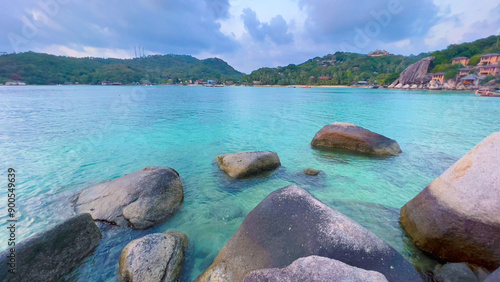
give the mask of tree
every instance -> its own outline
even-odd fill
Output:
[[[11,79],[15,81],[20,81],[22,80],[21,76],[15,73],[11,75]]]

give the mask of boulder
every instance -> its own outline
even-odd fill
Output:
[[[251,272],[245,277],[244,282],[251,282],[266,281],[270,282],[293,281],[328,281],[363,282],[367,281],[376,282],[380,282],[387,281],[384,275],[378,272],[365,270],[345,264],[337,260],[327,258],[318,256],[310,256],[295,260],[292,264],[284,268],[277,268],[257,270]]]
[[[230,177],[237,178],[241,178],[254,175],[273,170],[281,166],[280,160],[277,153],[269,151],[255,151],[253,152],[242,152],[238,153],[221,155],[216,158],[216,160],[221,170],[227,173]]]
[[[500,176],[499,172],[500,162],[500,131],[489,136],[454,164],[401,209],[401,223],[411,237],[416,246],[445,260],[456,262],[470,262],[491,270],[500,266]]]
[[[174,214],[181,206],[184,198],[183,187],[179,174],[173,169],[166,167],[147,167],[139,171],[103,183],[87,189],[80,193],[76,201],[75,209],[77,213],[90,213],[95,220],[123,227],[131,226],[134,229],[146,229],[158,223],[166,220]]]
[[[389,87],[392,88],[399,88],[395,86],[401,85],[414,84],[421,84],[426,83],[430,80],[428,75],[427,75],[429,67],[436,57],[427,57],[411,65],[402,72],[397,80],[392,83]]]
[[[312,168],[308,168],[303,171],[306,175],[312,176],[316,176],[322,171],[318,170]]]
[[[381,156],[391,156],[400,154],[402,152],[397,142],[396,141],[353,124],[347,123],[335,123],[325,126],[318,132],[316,134],[311,143],[312,146],[317,148],[336,149],[343,149]]]
[[[500,268],[499,268],[493,272],[488,276],[484,282],[496,282],[500,281]]]
[[[315,255],[334,259],[358,268],[380,272],[390,281],[421,281],[421,278],[413,266],[388,244],[371,232],[349,218],[334,210],[317,199],[308,192],[298,186],[292,185],[273,192],[248,214],[240,227],[219,253],[210,267],[198,277],[198,281],[242,281],[248,273],[254,270],[269,268],[284,268],[300,258]]]
[[[99,229],[89,214],[79,214],[49,229],[13,246],[15,257],[15,266],[16,274],[9,273],[11,258],[11,247],[0,254],[0,281],[56,281],[65,275],[76,269],[86,257],[92,254],[99,244],[101,237]]]
[[[448,263],[443,266],[436,269],[434,273],[437,281],[450,282],[477,282],[478,280],[476,276],[472,270],[464,263]]]
[[[154,233],[132,241],[124,248],[121,254],[119,264],[119,275],[121,281],[134,282],[148,281],[155,282],[179,281],[182,271],[185,259],[185,255],[188,245],[188,240],[185,234],[178,232],[168,232],[166,233]]]

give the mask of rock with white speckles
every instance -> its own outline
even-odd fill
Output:
[[[411,236],[416,246],[445,260],[459,262],[470,262],[484,267],[490,270],[500,267],[500,131],[489,136],[464,156],[429,185],[424,190],[401,209],[401,223]]]
[[[198,277],[198,281],[242,281],[248,273],[254,270],[269,268],[282,268],[289,265],[299,258],[314,255],[331,258],[358,268],[380,272],[390,281],[422,281],[420,276],[410,263],[388,244],[371,232],[349,218],[327,206],[301,187],[292,185],[273,192],[248,214],[240,227],[219,253],[210,267]]]
[[[251,272],[245,277],[244,282],[258,282],[262,281],[271,282],[294,281],[319,281],[354,282],[388,282],[384,275],[378,272],[365,270],[345,264],[337,260],[327,258],[318,256],[311,256],[298,259],[288,266],[284,268],[277,268],[257,270]]]
[[[143,281],[156,282],[179,281],[184,263],[185,255],[188,245],[187,236],[180,232],[168,232],[166,233],[154,233],[132,241],[124,248],[120,257],[119,268],[120,281],[129,282],[139,282]]]

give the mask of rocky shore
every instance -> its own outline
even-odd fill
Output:
[[[424,273],[408,261],[388,243],[352,219],[316,198],[307,190],[297,185],[276,188],[249,213],[231,238],[196,281],[450,281],[499,281],[500,259],[500,180],[498,176],[500,160],[500,131],[486,138],[425,188],[422,192],[400,209],[401,228],[408,233],[410,243],[433,256],[440,262],[432,271]],[[189,244],[188,235],[175,231],[143,231],[169,219],[181,208],[184,198],[181,176],[171,167],[147,167],[143,169],[83,190],[76,195],[73,204],[77,215],[17,245],[19,276],[8,274],[10,249],[0,254],[0,280],[5,281],[52,281],[60,279],[80,266],[86,258],[90,257],[101,242],[102,235],[114,228],[132,229],[141,234],[137,239],[128,241],[116,263],[119,281],[181,281]],[[333,123],[322,128],[311,141],[311,148],[324,150],[366,154],[376,161],[397,158],[402,151],[397,141],[355,125],[346,123]],[[267,177],[283,164],[275,151],[253,151],[220,155],[215,159],[220,170],[214,172],[233,181],[242,182],[251,177]],[[317,180],[324,172],[306,167],[301,173]],[[428,60],[413,69],[420,73],[411,79],[421,79]]]
[[[461,76],[457,74],[455,77],[448,79],[443,79],[442,83],[439,81],[433,80],[433,74],[429,73],[431,64],[436,58],[431,56],[423,59],[411,65],[402,72],[397,80],[387,87],[391,89],[402,89],[425,90],[474,90],[492,88],[500,86],[500,79],[493,79],[483,85],[479,84],[483,78],[473,74],[466,76]]]

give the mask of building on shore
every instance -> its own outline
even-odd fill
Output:
[[[459,76],[462,77],[469,75],[471,70],[470,68],[461,68],[459,71]]]
[[[481,78],[475,74],[470,74],[466,76],[462,78],[461,77],[461,81],[464,86],[478,86]]]
[[[462,64],[464,67],[467,66],[470,60],[469,58],[465,57],[457,57],[452,59],[452,65],[457,64]]]
[[[479,66],[479,74],[482,76],[486,76],[490,75],[494,76],[499,73],[500,73],[500,65],[498,64],[489,64],[487,65]]]
[[[478,65],[492,65],[500,63],[500,54],[496,53],[492,53],[492,54],[481,55],[481,59]]]
[[[432,78],[430,82],[430,84],[437,83],[442,85],[443,83],[444,85],[444,81],[445,73],[441,72],[442,73],[436,73],[432,74]]]

